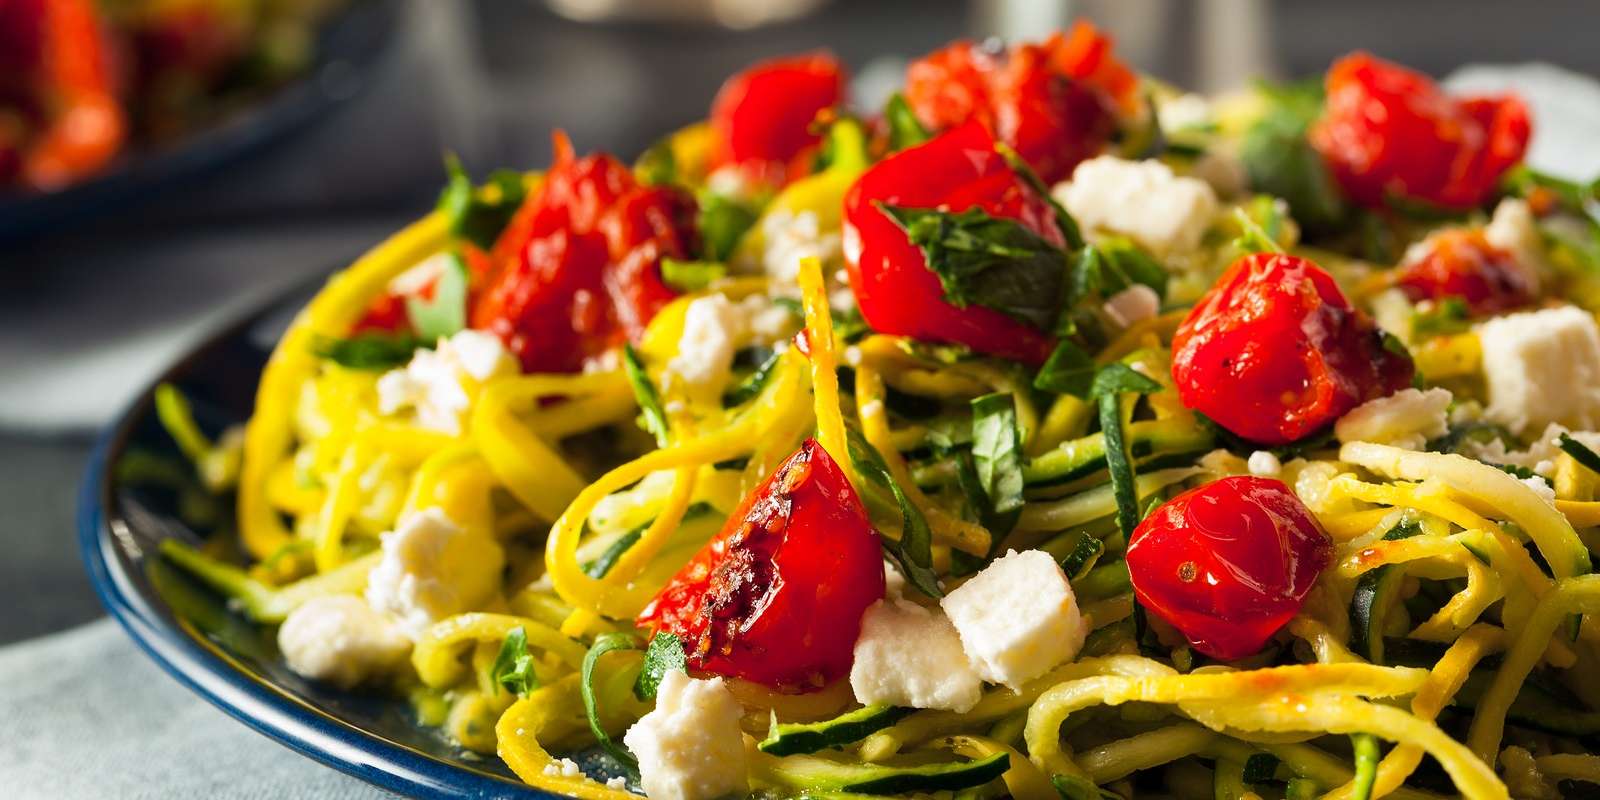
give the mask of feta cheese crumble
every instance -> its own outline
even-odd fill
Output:
[[[290,669],[303,677],[328,683],[343,689],[349,689],[387,671],[399,663],[410,648],[410,642],[403,634],[359,597],[352,595],[333,595],[312,598],[294,609],[278,630],[278,644]]]
[[[824,266],[840,262],[843,256],[841,233],[835,231],[823,232],[817,212],[803,209],[797,213],[786,209],[774,209],[763,216],[761,226],[765,248],[762,258],[762,268],[774,281],[784,286],[797,286],[800,260],[807,257],[817,257]]]
[[[1281,474],[1283,467],[1279,458],[1269,451],[1253,451],[1249,457],[1247,463],[1247,468],[1252,475],[1267,477],[1276,477]]]
[[[479,386],[494,377],[516,373],[517,365],[497,336],[485,332],[467,329],[440,340],[435,349],[417,349],[406,367],[394,369],[381,376],[377,384],[379,412],[385,415],[393,415],[407,408],[414,409],[418,426],[454,435],[460,435],[464,417]]]
[[[886,598],[870,606],[863,616],[861,633],[854,650],[850,681],[856,700],[865,705],[879,704],[914,708],[951,710],[960,713],[970,710],[981,698],[982,680],[969,662],[953,624],[943,613],[925,608],[907,600]]]
[[[962,646],[980,677],[1014,688],[1077,656],[1087,632],[1068,579],[1054,559],[1042,550],[1009,551],[945,597],[941,603],[961,639]]]
[[[744,710],[719,677],[706,680],[691,679],[682,669],[666,672],[659,685],[655,709],[644,716],[624,734],[624,743],[639,760],[640,782],[647,796],[655,800],[711,800],[748,791],[746,756],[740,721]]]
[[[406,634],[415,639],[434,622],[479,605],[495,592],[503,564],[503,553],[499,545],[489,537],[463,530],[439,508],[427,508],[402,518],[394,531],[381,534],[381,558],[368,577],[366,599],[373,609],[392,618]]]
[[[1492,246],[1508,252],[1533,276],[1537,277],[1544,270],[1543,240],[1531,209],[1525,200],[1507,197],[1498,203],[1489,222],[1484,229],[1485,238]]]
[[[567,758],[562,758],[546,764],[542,771],[545,776],[575,778],[584,774],[577,763]]]
[[[1556,494],[1552,485],[1544,478],[1536,476],[1519,480],[1551,507],[1555,507]]]
[[[1556,423],[1574,428],[1592,429],[1600,425],[1600,328],[1591,314],[1572,305],[1556,308],[1512,314],[1485,321],[1477,327],[1489,400],[1484,416],[1518,433]]]
[[[1448,431],[1448,409],[1452,400],[1452,393],[1442,388],[1431,388],[1425,391],[1409,387],[1390,396],[1368,401],[1342,416],[1335,424],[1335,436],[1341,442],[1363,441],[1390,445],[1410,450],[1421,450],[1428,440],[1444,436]]]
[[[1160,298],[1154,289],[1142,284],[1135,284],[1115,294],[1103,302],[1103,310],[1120,326],[1127,328],[1138,322],[1155,317],[1160,311]]]
[[[1166,165],[1154,160],[1132,161],[1109,156],[1099,156],[1077,165],[1070,182],[1057,185],[1052,193],[1084,227],[1126,235],[1153,252],[1158,258],[1195,250],[1217,211],[1218,201],[1212,187],[1200,179],[1178,176]]]
[[[668,381],[682,381],[694,393],[703,395],[719,391],[728,380],[735,355],[739,348],[752,343],[768,343],[786,338],[797,325],[792,312],[761,295],[753,295],[736,303],[719,293],[698,298],[690,302],[685,311],[683,329],[678,342],[677,352],[666,367]]]

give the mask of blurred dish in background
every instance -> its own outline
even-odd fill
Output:
[[[312,118],[321,107],[354,94],[363,68],[375,62],[395,23],[397,3],[383,0],[349,3],[344,0],[0,0],[0,237],[21,233],[226,159]]]

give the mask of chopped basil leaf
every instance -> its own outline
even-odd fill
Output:
[[[413,329],[422,341],[430,344],[459,332],[466,327],[467,303],[470,275],[465,262],[459,254],[453,253],[446,259],[446,263],[435,283],[431,300],[410,296],[405,298],[407,314]]]
[[[319,357],[331,360],[346,368],[368,370],[386,370],[407,364],[415,350],[422,346],[422,340],[409,334],[364,333],[349,338],[317,337],[312,350]]]
[[[739,241],[757,220],[758,213],[735,199],[708,193],[701,196],[697,221],[702,243],[702,257],[708,261],[725,261],[733,252]]]
[[[1022,445],[1014,398],[1007,393],[994,393],[971,400],[973,436],[972,451],[975,469],[987,501],[987,509],[993,517],[991,535],[997,540],[1008,533],[1024,503],[1023,491],[1024,487]]]
[[[848,448],[851,460],[857,471],[874,483],[891,491],[897,502],[902,518],[902,531],[899,541],[882,538],[882,547],[896,563],[911,585],[931,597],[942,597],[943,593],[933,570],[931,550],[932,535],[926,519],[891,475],[880,453],[856,431],[850,430]]]
[[[923,143],[931,139],[931,133],[920,123],[902,93],[896,92],[887,102],[883,115],[889,130],[889,151],[897,151]]]
[[[755,398],[765,387],[782,357],[782,353],[774,351],[745,379],[725,392],[722,399],[724,407],[731,408]]]
[[[485,249],[490,248],[520,206],[526,194],[525,182],[521,174],[510,170],[500,170],[493,172],[484,188],[475,186],[454,154],[446,157],[447,181],[436,206],[445,216],[450,234]]]
[[[527,640],[524,628],[519,626],[509,631],[502,642],[502,646],[491,668],[490,674],[494,684],[502,686],[519,697],[524,697],[540,685],[532,667],[533,659],[527,647]]]
[[[659,446],[665,447],[668,442],[670,431],[666,415],[658,394],[633,347],[629,345],[624,345],[623,354],[624,369],[641,411],[643,428],[654,436]]]
[[[906,232],[910,241],[924,253],[928,267],[939,277],[947,301],[958,307],[977,305],[997,310],[1043,332],[1052,330],[1062,307],[1067,271],[1064,252],[1015,220],[993,217],[976,207],[957,214],[933,209],[902,208],[879,203],[877,207]]]
[[[635,177],[642,185],[654,186],[671,184],[677,180],[677,167],[670,136],[657,141],[643,152],[635,163],[633,169]]]
[[[636,681],[634,689],[635,695],[642,700],[652,700],[656,697],[659,685],[666,671],[686,669],[686,655],[682,641],[677,635],[666,632],[658,632],[650,641],[646,651],[643,667]]]
[[[609,546],[596,558],[582,565],[583,572],[590,577],[598,580],[605,577],[620,557],[640,539],[643,532],[648,526],[642,526],[626,533],[620,537]]]
[[[664,257],[661,262],[662,279],[666,284],[680,292],[700,291],[727,274],[727,264],[717,261],[687,261]]]
[[[1075,220],[1060,202],[1055,199],[1048,184],[1038,175],[1021,155],[1008,145],[997,141],[995,149],[1007,162],[1013,171],[1029,185],[1041,199],[1045,200],[1052,208],[1057,226],[1065,241],[1069,250],[1077,250],[1086,245],[1081,230]]]
[[[1558,442],[1561,449],[1579,464],[1593,472],[1600,473],[1600,455],[1590,448],[1563,431],[1559,437]]]
[[[1462,333],[1470,328],[1470,309],[1462,298],[1455,296],[1449,296],[1433,304],[1431,308],[1416,313],[1411,319],[1411,335],[1418,339]]]
[[[1241,141],[1239,155],[1255,191],[1283,198],[1289,204],[1294,218],[1307,228],[1321,230],[1339,228],[1347,217],[1347,207],[1333,178],[1321,156],[1306,139],[1310,125],[1321,113],[1323,101],[1322,87],[1317,80],[1282,86],[1260,85],[1257,90],[1267,102],[1267,112],[1247,130]]]
[[[638,760],[622,745],[612,739],[602,726],[599,718],[593,684],[593,673],[600,657],[606,653],[616,650],[638,649],[638,642],[633,634],[625,632],[609,632],[598,636],[584,658],[581,668],[579,689],[589,727],[598,744],[630,772],[638,773]]]
[[[1094,245],[1088,245],[1081,249],[1071,265],[1070,276],[1070,301],[1074,304],[1095,296],[1106,298],[1137,284],[1148,286],[1164,297],[1169,275],[1161,265],[1130,241],[1119,238],[1109,238]],[[1058,324],[1057,333],[1068,335],[1072,332],[1062,330]]]
[[[1069,339],[1062,338],[1035,378],[1033,384],[1036,389],[1087,398],[1094,377],[1095,367],[1093,358]]]
[[[1125,536],[1130,536],[1140,520],[1135,483],[1135,474],[1129,455],[1120,413],[1120,395],[1129,392],[1145,394],[1161,390],[1161,384],[1119,362],[1107,365],[1096,375],[1091,388],[1091,397],[1097,399],[1110,481],[1118,507],[1117,516],[1119,527]]]

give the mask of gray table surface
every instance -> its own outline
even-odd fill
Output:
[[[357,97],[313,127],[216,174],[186,182],[118,214],[25,242],[0,243],[0,553],[0,644],[62,632],[0,653],[0,795],[26,797],[361,797],[374,792],[272,744],[186,694],[104,621],[76,555],[73,512],[77,482],[94,433],[150,374],[223,321],[339,264],[428,207],[441,179],[440,154],[449,148],[480,171],[494,165],[536,166],[548,159],[548,129],[560,123],[582,147],[634,154],[662,131],[699,117],[723,76],[760,56],[826,45],[857,67],[895,72],[891,62],[868,63],[881,53],[917,54],[965,32],[989,3],[835,2],[811,19],[741,34],[694,26],[577,25],[520,0],[413,0],[393,51]],[[1560,36],[1559,30],[1589,31],[1584,2],[1550,2],[1507,18],[1509,4],[1473,3],[1470,15],[1458,3],[1368,4],[1385,24],[1344,10],[1330,18],[1325,5],[1293,0],[1278,5],[1265,61],[1290,74],[1316,69],[1334,55],[1362,44],[1442,74],[1479,54],[1508,61],[1531,54],[1591,73],[1600,72],[1600,54],[1585,37]],[[1177,78],[1192,65],[1194,44],[1181,44],[1192,16],[1179,2],[1119,3],[1169,21],[1165,38],[1142,37],[1140,65]],[[1443,33],[1403,35],[1440,19],[1447,4]],[[1217,0],[1221,6],[1257,7],[1251,0]]]

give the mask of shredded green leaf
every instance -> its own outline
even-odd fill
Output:
[[[1247,253],[1259,253],[1282,254],[1285,250],[1266,229],[1240,207],[1234,211],[1234,215],[1243,232],[1233,243],[1240,250]]]
[[[1429,309],[1415,313],[1411,321],[1411,335],[1417,339],[1423,339],[1466,332],[1470,327],[1470,310],[1463,298],[1451,296],[1434,303]]]
[[[877,207],[906,232],[910,242],[923,252],[928,267],[940,278],[947,302],[962,308],[975,305],[991,308],[1042,331],[1052,330],[1060,313],[1066,287],[1065,253],[1015,220],[994,217],[975,207],[957,214],[935,209],[903,208],[880,203]]]
[[[1085,246],[1085,240],[1076,221],[1060,202],[1055,199],[1048,185],[1016,150],[1002,142],[996,142],[995,149],[1006,161],[1008,165],[1039,197],[1047,202],[1052,208],[1057,226],[1065,241],[1068,250],[1078,250]]]
[[[973,436],[972,452],[976,473],[987,500],[987,509],[993,519],[987,520],[993,537],[998,540],[1008,533],[1024,503],[1023,461],[1021,435],[1014,398],[1008,393],[994,393],[971,400]]]
[[[889,130],[889,151],[897,151],[923,143],[931,138],[931,133],[920,123],[902,93],[896,92],[887,102],[883,115]]]
[[[1129,455],[1121,419],[1119,398],[1121,394],[1130,392],[1144,394],[1160,391],[1161,384],[1119,362],[1105,366],[1095,377],[1091,390],[1091,397],[1097,399],[1110,480],[1118,508],[1117,516],[1119,527],[1125,536],[1132,534],[1140,519],[1133,467]]]
[[[697,222],[700,233],[704,260],[716,262],[725,261],[733,252],[739,241],[758,219],[758,213],[740,201],[720,195],[706,193],[701,196]]]
[[[886,552],[896,563],[911,585],[931,597],[943,597],[943,592],[933,569],[931,549],[932,534],[924,516],[894,479],[878,451],[856,431],[850,430],[848,446],[850,458],[857,471],[877,485],[890,491],[896,499],[902,518],[902,533],[898,541],[883,537],[882,544]]]
[[[313,351],[319,357],[331,360],[343,367],[364,370],[386,370],[405,365],[410,359],[415,350],[422,346],[421,340],[409,334],[364,333],[348,338],[318,337],[314,340]]]
[[[1307,133],[1311,124],[1322,112],[1323,94],[1320,80],[1280,86],[1258,85],[1257,91],[1267,100],[1267,112],[1247,130],[1240,144],[1239,156],[1249,176],[1251,187],[1258,192],[1284,198],[1290,207],[1294,218],[1308,228],[1319,230],[1336,229],[1345,223],[1348,208],[1338,187],[1321,156],[1308,142]]]
[[[600,723],[593,684],[593,673],[600,657],[606,653],[617,650],[638,649],[638,642],[633,634],[625,632],[609,632],[598,636],[582,661],[579,688],[590,730],[600,746],[627,769],[636,773],[638,769],[637,759],[625,747],[613,740]]]
[[[659,446],[665,447],[669,442],[670,432],[667,417],[656,390],[633,347],[629,344],[623,347],[623,360],[625,372],[641,410],[643,428],[654,436]]]
[[[666,673],[672,670],[686,670],[687,661],[683,642],[677,635],[666,632],[657,632],[650,641],[646,651],[643,667],[636,681],[634,689],[635,695],[642,700],[652,700],[656,697],[661,680]]]
[[[1040,390],[1086,398],[1093,382],[1096,366],[1092,357],[1070,339],[1062,338],[1033,381],[1033,386]]]
[[[446,217],[450,234],[484,249],[490,249],[527,194],[523,176],[515,171],[501,170],[492,173],[485,187],[476,187],[454,154],[448,154],[446,158],[447,181],[436,206]]]
[[[526,632],[523,627],[519,626],[510,630],[504,639],[500,650],[490,670],[491,679],[496,684],[502,686],[519,697],[524,697],[540,685],[533,668],[533,658],[527,646]]]

